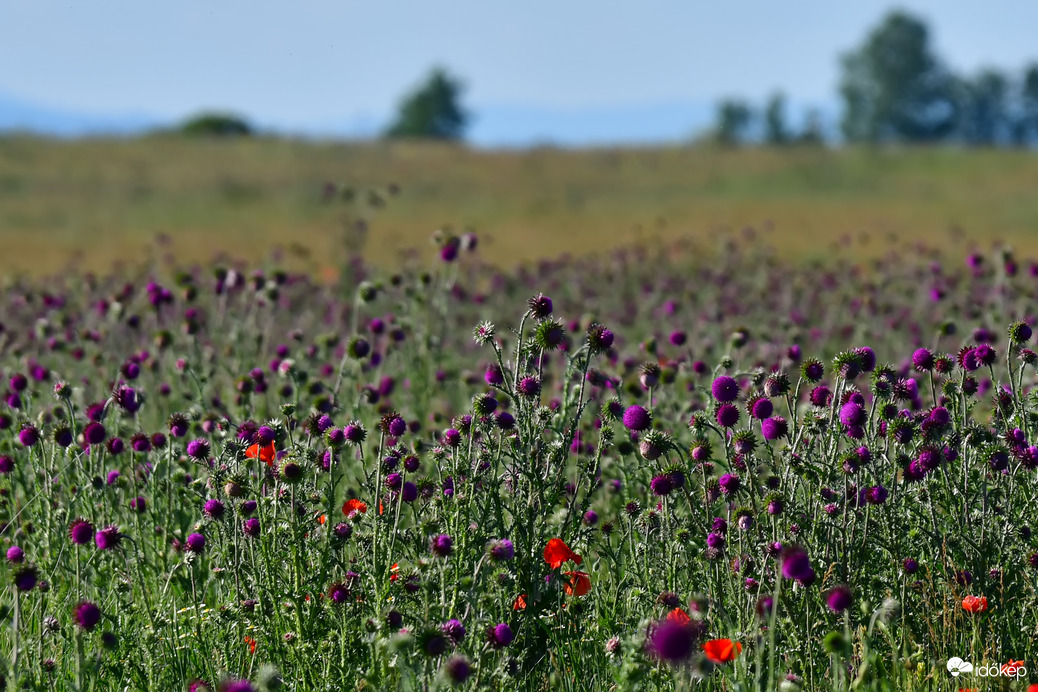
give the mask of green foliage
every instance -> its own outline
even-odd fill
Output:
[[[783,145],[790,141],[791,137],[785,115],[785,95],[778,91],[770,97],[764,109],[764,142],[770,145]]]
[[[254,134],[253,127],[241,116],[235,114],[222,112],[204,112],[191,117],[177,129],[182,134],[194,136],[227,137],[249,136]]]
[[[733,146],[744,144],[748,138],[749,133],[753,120],[753,112],[750,106],[744,101],[735,99],[726,99],[719,103],[717,109],[717,120],[714,133],[714,138],[717,143],[727,146]]]
[[[956,125],[957,107],[954,79],[931,49],[929,30],[921,19],[896,10],[871,32],[861,47],[842,58],[843,75],[840,88],[845,108],[842,126],[844,136],[851,142],[909,142],[941,140],[952,133]]]
[[[396,121],[386,130],[386,136],[392,138],[421,138],[451,140],[462,139],[469,117],[460,104],[460,97],[463,90],[463,84],[440,68],[435,68],[425,82],[405,97],[399,107]]]

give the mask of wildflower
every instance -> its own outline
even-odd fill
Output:
[[[500,623],[488,629],[487,638],[490,644],[495,648],[503,648],[508,646],[514,639],[514,634],[510,626],[505,623]]]
[[[206,540],[204,536],[198,533],[192,533],[187,537],[186,546],[189,551],[196,554],[202,553],[206,544]]]
[[[471,667],[469,661],[463,656],[454,656],[447,661],[443,668],[445,676],[452,682],[458,685],[465,683],[471,673]]]
[[[38,442],[40,437],[39,432],[32,424],[28,424],[23,426],[19,433],[19,440],[22,445],[26,447],[32,447]]]
[[[77,518],[71,522],[68,532],[73,543],[77,545],[86,545],[94,534],[94,527],[87,521],[81,518]]]
[[[73,615],[78,626],[85,630],[90,631],[97,625],[101,617],[101,613],[98,606],[88,601],[83,601],[76,605]]]
[[[246,451],[246,457],[252,459],[258,458],[269,466],[272,466],[276,456],[276,451],[273,442],[262,446],[257,442],[248,447]]]
[[[850,607],[852,600],[852,596],[850,588],[845,585],[840,585],[829,591],[826,596],[826,605],[832,611],[837,613],[846,610]]]
[[[692,653],[698,631],[696,627],[691,622],[681,622],[669,619],[650,626],[646,643],[647,650],[654,656],[666,662],[677,663],[689,657]]]
[[[203,511],[210,519],[218,520],[223,517],[225,510],[224,503],[218,499],[210,499],[205,502]]]
[[[553,304],[551,299],[543,294],[539,294],[530,298],[527,303],[531,315],[540,320],[545,319],[551,315],[553,311]]]
[[[723,375],[715,379],[712,385],[711,389],[714,399],[720,403],[728,403],[736,400],[739,393],[739,386],[735,379],[729,376]]]
[[[716,411],[716,419],[719,425],[726,428],[734,427],[739,422],[739,409],[734,405],[730,403],[724,403],[719,406]]]
[[[341,512],[348,517],[356,513],[364,514],[367,510],[367,505],[363,502],[355,498],[345,501]]]
[[[559,569],[564,562],[571,560],[579,566],[582,562],[582,558],[570,549],[568,545],[561,539],[557,538],[552,538],[548,542],[543,552],[544,559],[552,569]]]
[[[441,626],[441,630],[454,645],[458,645],[464,640],[466,633],[464,625],[458,619],[450,619]]]
[[[487,547],[488,553],[492,560],[500,562],[513,559],[514,555],[514,547],[512,542],[507,539],[497,539],[490,542]]]
[[[122,537],[117,526],[113,525],[109,525],[95,533],[94,537],[96,546],[101,551],[117,548]],[[75,536],[73,536],[73,541],[76,542]]]
[[[728,639],[715,639],[704,643],[702,648],[709,660],[716,664],[724,664],[735,660],[742,651],[742,644]]]
[[[782,557],[781,566],[782,575],[785,579],[808,580],[814,577],[814,571],[810,565],[810,560],[806,552],[801,548],[794,546],[787,549]]]
[[[440,534],[432,539],[430,546],[430,551],[434,554],[440,557],[448,557],[452,551],[453,542],[450,536],[444,534]]]
[[[623,424],[628,430],[637,431],[642,431],[647,429],[650,425],[651,421],[648,411],[639,405],[633,405],[626,410],[623,415]]]
[[[38,580],[38,575],[37,568],[31,564],[20,566],[13,574],[13,582],[15,587],[18,591],[27,592],[36,587]]]
[[[6,557],[7,561],[13,564],[21,564],[24,560],[24,550],[18,546],[11,546],[6,552]]]
[[[203,438],[199,438],[189,442],[186,449],[188,456],[199,461],[204,461],[208,459],[211,449],[209,441]]]
[[[567,571],[562,574],[571,578],[563,584],[564,592],[568,595],[582,596],[587,594],[591,588],[591,582],[588,574],[580,571]]]
[[[252,538],[258,537],[260,533],[260,524],[258,519],[254,517],[250,517],[243,522],[242,528],[243,534]]]
[[[980,597],[969,595],[962,600],[962,608],[967,612],[973,614],[983,613],[988,610],[988,599],[985,597]]]

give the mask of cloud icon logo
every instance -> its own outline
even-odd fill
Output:
[[[962,673],[969,673],[973,671],[973,664],[958,657],[952,657],[947,662],[947,670],[955,677],[959,676]]]

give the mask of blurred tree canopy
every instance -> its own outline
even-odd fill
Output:
[[[955,79],[931,50],[929,30],[922,20],[896,10],[870,33],[861,47],[842,58],[843,75],[840,86],[845,108],[841,130],[847,140],[852,142],[923,141],[937,141],[948,136],[955,130],[958,114]]]
[[[254,132],[252,126],[242,117],[232,113],[220,112],[203,112],[189,118],[179,126],[179,132],[183,134],[197,136],[230,137],[237,136],[251,136]]]
[[[448,74],[441,68],[435,68],[424,82],[402,100],[398,108],[396,119],[386,131],[385,136],[392,138],[406,137],[457,140],[462,138],[468,121],[468,115],[459,104],[463,86],[461,82]]]

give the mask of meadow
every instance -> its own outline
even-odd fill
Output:
[[[449,201],[510,180],[444,166],[433,189],[456,191],[445,200],[427,201],[460,226],[429,238],[434,220],[406,235],[407,184],[360,198],[314,172],[308,183],[245,161],[269,143],[227,142],[226,155],[192,170],[188,148],[168,150],[182,197],[112,200],[111,245],[98,229],[96,253],[127,251],[117,272],[53,271],[45,256],[0,287],[0,535],[3,549],[0,648],[6,689],[213,691],[439,689],[775,691],[1033,689],[1038,678],[1038,536],[1034,535],[1038,464],[1037,256],[1005,219],[1027,206],[1012,175],[961,189],[1007,200],[983,210],[1014,247],[960,237],[861,237],[812,246],[777,231],[674,235],[586,239],[586,252],[563,258],[570,235],[535,241],[464,231]],[[326,234],[302,251],[260,260],[263,235],[242,235],[230,259],[212,261],[217,225],[190,241],[189,221],[229,163],[243,175],[270,176],[249,217],[271,228],[309,212]],[[43,166],[44,153],[99,145],[8,141],[3,147],[34,147],[32,170],[51,177],[54,199],[92,200],[94,212],[74,223],[99,223],[107,194],[129,194],[112,161],[144,144],[124,143],[88,166]],[[769,152],[632,152],[626,161],[711,156],[731,195],[767,199]],[[831,156],[843,166],[890,155],[890,180],[911,180],[910,163],[929,158],[934,180],[956,179],[956,151],[880,153],[788,152],[785,161]],[[132,206],[165,222],[166,241],[130,245]],[[2,213],[29,219],[41,192],[9,182]],[[982,151],[969,171],[1017,166],[1020,179],[1033,163],[1022,156]],[[591,185],[599,152],[500,154],[510,162],[565,155],[586,162],[581,185]],[[952,208],[882,179],[871,184],[937,215]],[[747,157],[747,182],[724,170],[729,157]],[[400,150],[430,160],[447,155],[432,147]],[[14,246],[31,235],[23,224],[4,236]],[[510,207],[485,212],[505,226]],[[489,155],[452,151],[448,160]]]
[[[321,271],[342,262],[343,226],[357,217],[377,219],[376,234],[348,241],[370,262],[386,267],[402,266],[401,252],[426,249],[433,230],[450,225],[458,235],[470,228],[480,234],[482,259],[502,267],[569,253],[577,257],[639,243],[668,245],[691,237],[716,249],[715,236],[751,227],[786,259],[822,259],[842,237],[871,239],[858,250],[877,258],[891,248],[918,241],[963,252],[972,241],[985,248],[999,240],[1023,252],[1038,253],[1034,232],[1038,217],[1038,159],[1026,151],[936,149],[840,150],[809,148],[730,150],[692,146],[637,149],[482,151],[449,145],[410,143],[351,144],[260,138],[221,141],[159,136],[121,140],[56,141],[9,136],[0,138],[0,230],[4,243],[0,269],[37,276],[77,267],[106,272],[115,261],[144,262],[158,255],[152,239],[161,234],[174,239],[180,261],[209,261],[219,251],[254,262],[265,260],[271,247],[283,247],[289,267]],[[350,201],[329,198],[322,192],[327,182],[356,192]]]

